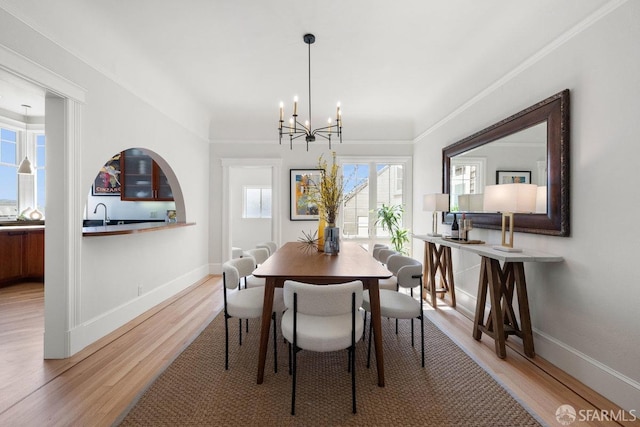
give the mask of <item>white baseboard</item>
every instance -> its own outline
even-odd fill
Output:
[[[220,263],[210,263],[209,266],[209,274],[214,275],[221,275],[222,273],[222,264]]]
[[[537,354],[627,411],[633,411],[636,415],[640,415],[640,383],[558,340],[534,328],[534,340],[535,350]],[[600,408],[605,410],[615,408]]]
[[[533,328],[535,353],[627,411],[632,411],[636,416],[640,416],[640,383],[628,377],[572,347],[543,332]],[[456,289],[456,296],[458,303],[455,309],[470,319],[474,318],[476,296],[468,293],[461,289]],[[615,408],[600,408],[605,410]]]
[[[209,275],[209,265],[204,265],[188,272],[159,286],[144,294],[87,321],[69,331],[70,352],[69,357],[108,334],[150,309],[159,304]]]

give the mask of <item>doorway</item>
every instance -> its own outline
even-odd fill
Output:
[[[280,218],[281,182],[280,176],[281,164],[281,159],[222,159],[223,166],[222,257],[222,263],[232,258],[232,247],[238,247],[244,250],[254,248],[256,243],[264,241],[273,241],[279,244],[281,222]],[[268,203],[271,209],[266,209]]]

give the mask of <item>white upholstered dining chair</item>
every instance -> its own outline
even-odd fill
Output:
[[[242,319],[261,318],[262,314],[264,297],[264,287],[260,287],[244,289],[240,289],[240,282],[243,274],[249,271],[246,264],[253,265],[253,260],[249,258],[240,258],[227,261],[223,265],[223,272],[225,332],[225,370],[228,370],[228,358],[229,338],[228,319],[233,317],[239,319],[239,345],[242,345]],[[284,311],[284,305],[282,289],[275,289],[272,314],[274,347],[274,372],[277,372],[277,346],[276,313]],[[246,329],[248,333],[248,323]]]
[[[243,258],[250,258],[254,260],[254,265],[252,271],[258,266],[264,263],[269,257],[269,252],[267,248],[261,247],[263,248],[256,248],[248,250],[244,252]],[[249,288],[254,287],[265,286],[265,279],[256,277],[252,274],[248,274],[245,278],[245,287]]]
[[[316,285],[287,280],[284,284],[284,301],[287,309],[282,318],[282,334],[290,344],[289,348],[290,366],[292,358],[292,389],[291,414],[295,416],[295,403],[297,372],[297,351],[302,350],[307,350],[319,352],[327,352],[347,349],[349,356],[349,367],[352,377],[352,412],[356,414],[355,355],[355,345],[361,338],[363,334],[363,323],[362,316],[357,313],[362,302],[363,292],[363,285],[361,281],[330,285]]]
[[[424,316],[422,308],[422,264],[418,261],[412,258],[401,255],[394,255],[388,259],[388,267],[391,271],[396,270],[395,274],[399,288],[409,289],[410,293],[408,294],[399,291],[386,289],[380,289],[379,293],[380,297],[380,313],[382,317],[411,320],[411,345],[414,346],[414,332],[413,319],[416,318],[420,319],[421,332],[422,366],[424,368]],[[369,291],[365,291],[363,297],[363,303],[362,307],[369,313],[371,312]],[[372,331],[370,320],[367,365],[369,368],[370,362]],[[414,298],[414,291],[417,287],[418,299]],[[397,332],[397,322],[396,324],[396,334]]]
[[[267,241],[259,243],[255,247],[257,248],[266,248],[269,252],[269,256],[273,255],[276,251],[278,247],[276,243],[271,241]]]

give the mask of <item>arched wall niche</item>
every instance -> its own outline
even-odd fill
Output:
[[[122,152],[116,153],[110,158],[105,160],[103,164],[97,167],[98,171],[88,186],[88,193],[83,225],[97,225],[90,222],[103,218],[104,212],[97,207],[100,203],[104,204],[108,210],[110,220],[120,220],[124,219],[157,221],[165,218],[165,212],[159,210],[168,209],[175,209],[177,222],[186,222],[186,208],[181,187],[175,172],[167,160],[152,150],[142,147],[131,147],[122,151],[128,153],[133,153],[150,157],[157,165],[164,175],[171,190],[173,201],[163,200],[121,200],[122,171],[121,156]]]

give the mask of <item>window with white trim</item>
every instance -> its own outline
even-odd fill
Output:
[[[272,191],[271,187],[257,186],[243,186],[243,218],[271,218]]]
[[[483,193],[485,184],[484,180],[486,165],[486,159],[481,157],[474,158],[470,157],[459,156],[451,159],[450,194],[450,211],[453,212],[459,211],[459,207],[458,196],[464,194],[479,194]]]
[[[45,148],[46,142],[44,133],[42,129],[30,130],[25,131],[26,124],[5,119],[0,116],[0,219],[15,219],[23,210],[27,214],[36,209],[43,214],[45,213],[45,179],[46,175],[45,162]],[[34,176],[17,175],[17,170],[20,163],[26,154],[34,167]]]

